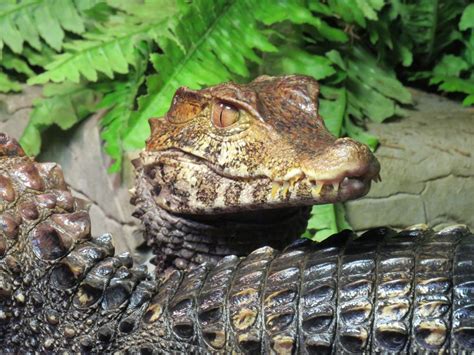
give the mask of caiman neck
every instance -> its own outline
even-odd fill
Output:
[[[142,220],[145,227],[145,237],[147,244],[152,246],[155,256],[154,261],[159,271],[171,268],[184,269],[206,262],[215,263],[226,255],[246,256],[252,251],[263,246],[270,246],[277,249],[281,249],[292,241],[300,237],[305,230],[310,213],[311,207],[297,207],[227,214],[203,216],[194,215],[174,214],[147,200],[143,200],[138,204],[134,215]]]

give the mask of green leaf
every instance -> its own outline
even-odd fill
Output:
[[[99,97],[98,93],[91,89],[84,86],[72,84],[62,84],[46,86],[43,92],[44,98],[35,101],[33,110],[30,117],[30,120],[20,140],[22,146],[28,155],[36,155],[40,152],[41,142],[41,132],[51,125],[55,124],[64,130],[68,129],[78,122],[85,118],[93,112],[97,101]]]
[[[20,83],[16,81],[9,78],[5,73],[1,72],[0,73],[0,92],[7,93],[12,91],[17,92],[21,91],[22,87]]]
[[[359,84],[371,87],[379,92],[384,96],[394,99],[402,103],[407,104],[412,103],[412,97],[409,91],[405,88],[401,82],[397,80],[393,71],[382,67],[369,52],[359,47],[354,47],[352,54],[353,57],[349,60],[348,67],[348,74],[356,82],[362,82]]]
[[[319,1],[310,1],[308,5],[308,6],[310,10],[327,16],[331,16],[333,13],[328,5],[324,4]]]
[[[449,76],[458,77],[462,71],[469,69],[469,65],[460,57],[452,55],[445,55],[439,63],[434,67],[433,72],[434,76]]]
[[[337,65],[342,69],[347,70],[347,66],[345,62],[342,58],[340,53],[336,50],[331,50],[327,52],[326,55],[333,63]]]
[[[411,51],[407,46],[401,45],[400,44],[399,49],[402,60],[402,65],[406,67],[409,67],[413,62],[413,55]]]
[[[70,81],[78,84],[82,76],[89,81],[97,81],[101,72],[109,78],[114,78],[114,73],[126,74],[129,70],[129,66],[134,60],[134,50],[144,40],[150,41],[164,35],[174,14],[173,12],[169,13],[162,12],[154,16],[154,21],[142,23],[142,19],[130,18],[123,23],[113,27],[103,27],[98,33],[88,33],[84,35],[85,40],[77,40],[65,45],[66,52],[57,56],[50,64],[46,65],[46,72],[39,75],[29,80],[28,84],[42,84],[49,81],[56,82]]]
[[[471,31],[471,33],[468,39],[464,42],[465,46],[465,48],[463,58],[469,63],[471,67],[474,67],[474,31]]]
[[[269,74],[302,74],[311,76],[318,80],[323,79],[332,75],[336,72],[332,65],[330,60],[322,56],[312,54],[297,48],[291,47],[284,50],[284,55],[279,57],[279,60],[274,62],[272,67],[268,71]]]
[[[101,137],[105,143],[105,151],[111,156],[114,161],[110,167],[108,172],[116,172],[120,171],[122,165],[123,153],[122,139],[126,132],[127,126],[134,109],[135,99],[139,89],[145,79],[144,73],[146,69],[149,52],[147,46],[141,46],[136,52],[136,59],[134,65],[134,69],[129,74],[126,81],[114,83],[110,91],[103,98],[97,108],[102,109],[109,109],[101,121],[102,130]]]
[[[346,111],[346,107],[347,95],[345,89],[339,89],[325,86],[321,86],[321,95],[326,99],[320,99],[320,108],[319,108],[321,116],[324,120],[325,124],[327,128],[331,133],[337,137],[341,137],[342,127]]]
[[[349,116],[351,112],[351,108],[345,118],[345,126],[346,132],[351,138],[355,139],[360,142],[366,144],[374,152],[377,147],[379,142],[376,136],[370,134],[365,131],[361,128],[355,125],[351,120]]]
[[[0,4],[0,51],[4,43],[15,53],[22,53],[25,41],[34,48],[40,50],[42,46],[41,39],[57,51],[61,49],[65,36],[64,29],[79,34],[85,31],[84,21],[79,14],[72,0],[24,0],[17,3],[11,2],[4,4]]]
[[[469,4],[471,5],[467,6],[463,12],[459,25],[459,29],[462,31],[466,30],[470,28],[474,28],[474,4]]]
[[[357,0],[333,0],[329,2],[329,5],[335,18],[340,16],[344,22],[350,24],[355,23],[364,28],[366,27],[366,20],[364,14],[360,8],[357,4]],[[319,2],[321,0],[312,0],[315,2]]]
[[[0,23],[0,32],[1,40],[7,44],[13,52],[18,53],[22,52],[23,44],[23,39],[20,33],[14,24],[11,18],[6,16]]]
[[[458,78],[445,78],[442,84],[438,87],[442,90],[448,92],[461,92],[470,94],[474,94],[474,80],[470,80]]]
[[[47,44],[57,51],[61,49],[62,42],[64,38],[64,32],[61,26],[58,18],[53,15],[54,13],[50,7],[44,5],[38,7],[35,11],[35,20],[39,33],[43,37]]]
[[[20,58],[9,53],[4,53],[2,60],[0,61],[0,65],[7,69],[15,71],[18,73],[25,74],[28,78],[36,74],[33,71],[25,61]]]
[[[417,0],[419,1],[406,2],[401,5],[402,30],[414,43],[413,48],[416,53],[420,55],[420,60],[426,64],[437,58],[443,50],[455,41],[461,39],[460,33],[452,29],[458,26],[459,16],[465,8],[466,4],[466,0]]]
[[[313,206],[310,218],[308,222],[307,232],[304,236],[312,240],[320,242],[334,234],[346,229],[352,229],[348,222],[346,221],[344,209],[342,204],[329,204],[325,205],[321,205]]]
[[[53,59],[53,57],[55,53],[51,48],[45,45],[40,52],[28,47],[24,48],[23,53],[30,65],[44,67],[50,63]]]
[[[382,122],[386,119],[402,112],[398,106],[397,102],[408,104],[412,102],[411,94],[395,77],[394,73],[378,64],[369,52],[359,47],[354,47],[352,51],[351,56],[347,61],[347,71],[348,77],[346,81],[346,87],[348,91],[348,101],[350,109],[350,113],[358,119],[363,119],[365,116],[376,122]]]
[[[73,1],[57,0],[51,0],[51,5],[52,13],[53,17],[58,19],[61,27],[67,30],[77,34],[81,34],[85,31],[85,27],[84,22],[77,10]]]
[[[470,94],[472,95],[468,95],[463,101],[463,105],[466,106],[470,106],[474,105],[474,94]]]
[[[351,105],[359,108],[364,115],[376,122],[382,122],[386,119],[393,116],[395,113],[395,105],[394,101],[389,99],[378,92],[364,82],[350,81],[347,86],[349,91],[348,98]]]
[[[371,20],[377,20],[378,18],[376,11],[372,8],[371,4],[365,0],[356,0],[357,5],[361,10],[366,18],[370,19]]]
[[[462,74],[472,72],[472,66],[461,57],[449,54],[443,56],[442,60],[438,63],[430,74],[431,74],[430,84],[438,84],[439,89],[446,92],[458,92],[467,94],[467,96],[463,102],[464,105],[470,105],[471,100],[470,96],[474,94],[474,75],[469,78],[464,78]],[[467,55],[469,61],[470,59],[469,55]],[[464,53],[468,54],[468,50]]]

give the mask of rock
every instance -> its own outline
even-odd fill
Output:
[[[379,137],[381,145],[375,153],[382,166],[381,175],[383,182],[372,186],[370,193],[364,198],[346,203],[347,218],[355,230],[362,230],[377,226],[386,225],[394,227],[401,227],[417,223],[425,223],[436,228],[447,224],[460,223],[474,228],[474,108],[463,108],[460,104],[438,96],[413,90],[413,94],[417,104],[407,117],[380,124],[370,123],[367,130]]]
[[[0,94],[0,132],[6,132],[11,136],[17,139],[21,137],[22,133],[28,122],[29,116],[31,112],[33,104],[33,100],[39,97],[41,93],[41,87],[25,87],[23,92],[12,94]]]

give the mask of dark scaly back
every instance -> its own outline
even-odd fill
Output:
[[[268,247],[258,249],[245,258],[226,257],[214,267],[202,266],[183,276],[177,272],[171,274],[163,294],[153,298],[135,332],[124,338],[120,337],[120,348],[132,343],[137,352],[143,346],[150,350],[177,349],[175,344],[180,344],[188,351],[192,349],[197,352],[311,354],[331,353],[344,354],[379,353],[454,353],[474,351],[472,330],[474,299],[474,289],[472,272],[474,236],[463,226],[452,227],[437,233],[422,226],[397,233],[389,228],[374,229],[355,239],[351,233],[344,232],[334,236],[326,243],[299,242],[280,253]],[[156,339],[166,333],[166,343]]]
[[[377,228],[356,239],[349,231],[341,233],[320,244],[299,240],[281,253],[269,247],[260,248],[245,258],[225,257],[215,266],[202,265],[186,273],[175,272],[156,280],[139,267],[134,269],[129,255],[115,255],[110,235],[91,238],[89,218],[82,202],[72,197],[56,164],[40,164],[25,156],[17,143],[0,134],[0,343],[4,352],[104,352],[125,351],[147,353],[270,353],[431,353],[446,352],[457,353],[474,351],[474,236],[464,227],[452,227],[436,233],[424,227],[414,228],[397,233],[387,228]]]
[[[32,351],[48,352],[71,351],[100,351],[109,348],[122,317],[133,313],[152,293],[157,284],[153,281],[147,281],[144,269],[131,269],[132,261],[128,255],[114,256],[114,248],[109,235],[92,238],[90,232],[90,222],[85,203],[73,197],[65,182],[60,167],[53,163],[38,163],[26,156],[17,142],[0,133],[0,342],[3,352],[9,353]]]

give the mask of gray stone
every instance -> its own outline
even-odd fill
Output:
[[[382,124],[372,123],[368,125],[369,131],[379,137],[381,144],[376,153],[382,167],[381,175],[384,182],[372,186],[370,193],[363,199],[346,203],[347,218],[356,231],[382,225],[389,225],[395,227],[403,227],[413,223],[424,223],[435,227],[455,222],[474,227],[474,112],[472,108],[463,108],[460,104],[435,95],[428,94],[413,90],[413,94],[417,104],[407,117]]]
[[[0,94],[0,131],[6,132],[11,136],[17,139],[20,138],[27,124],[32,108],[34,99],[38,98],[41,93],[41,89],[38,87],[25,87],[23,92],[14,94]]]
[[[372,228],[376,226],[377,221],[381,221],[377,226],[388,225],[395,228],[400,228],[424,222],[426,219],[423,202],[417,194],[397,193],[387,197],[381,198],[368,198],[355,201],[346,204],[346,214],[352,226],[358,230],[364,230]],[[388,220],[389,223],[382,222]]]
[[[41,87],[35,86],[24,86],[23,91],[19,93],[7,94],[0,94],[0,120],[3,121],[9,118],[3,115],[5,114],[11,114],[22,109],[31,108],[35,99],[40,97],[41,93]]]

